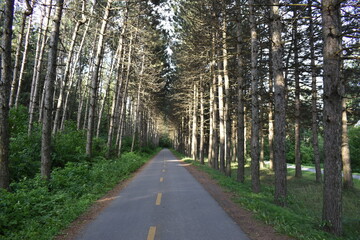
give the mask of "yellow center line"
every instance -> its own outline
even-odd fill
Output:
[[[147,240],[154,240],[155,238],[156,230],[156,226],[152,226],[149,228],[148,237],[147,235]]]
[[[160,182],[164,182],[162,181],[164,180],[162,176],[160,179]]]
[[[156,201],[156,205],[160,205],[161,203],[162,193],[158,193],[157,196]]]

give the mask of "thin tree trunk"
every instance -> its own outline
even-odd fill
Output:
[[[28,49],[29,45],[29,38],[31,30],[32,22],[32,16],[31,16],[28,23],[28,26],[25,38],[24,46],[23,57],[19,75],[18,83],[17,92],[15,100],[15,105],[16,109],[18,107],[21,90],[23,79],[25,69],[27,58]]]
[[[230,103],[230,83],[228,69],[228,61],[227,38],[227,29],[226,4],[224,3],[223,9],[222,32],[222,51],[223,57],[224,91],[224,125],[225,143],[224,147],[225,167],[225,173],[227,176],[231,176],[231,130],[230,111],[229,107]]]
[[[214,121],[216,121],[216,117],[215,106],[216,102],[215,97],[216,86],[215,63],[215,37],[216,36],[212,35],[212,39],[211,58],[211,62],[210,69],[212,81],[210,84],[209,99],[209,119],[210,117],[209,124],[209,141],[208,160],[208,165],[214,168],[215,154],[215,147],[214,136],[216,133],[216,127],[214,127]]]
[[[83,31],[82,39],[80,44],[74,61],[73,62],[72,70],[70,76],[70,86],[71,88],[74,83],[74,78],[76,70],[76,65],[78,64],[87,35],[91,21],[91,19],[87,19],[85,15],[86,14],[83,14],[81,22],[84,23],[87,21],[84,32]],[[78,109],[77,118],[77,129],[80,129],[81,115],[82,111],[83,99],[83,95],[81,94],[82,84],[82,79],[80,76],[76,82],[77,86],[79,86],[80,98]],[[61,120],[61,124],[60,129],[63,131],[66,118],[66,114],[70,92],[71,91],[68,91],[66,97],[63,109],[63,112]],[[90,16],[92,16],[94,11],[94,7],[96,3],[95,0],[94,1],[91,5]],[[86,6],[86,2],[87,1],[83,0],[82,12],[84,13]]]
[[[11,54],[12,36],[13,32],[12,30],[14,14],[14,0],[9,0],[5,2],[5,3],[2,39],[1,48],[1,58],[0,93],[0,188],[4,189],[9,190],[10,183],[9,164],[9,141],[10,137],[9,128],[9,124],[8,120],[9,116],[9,99],[12,69],[12,59]]]
[[[128,89],[130,74],[132,59],[133,39],[135,38],[136,40],[136,33],[134,37],[132,32],[130,38],[129,42],[129,46],[127,64],[126,74],[125,79],[125,83],[122,99],[121,105],[121,109],[119,123],[119,128],[117,136],[117,142],[116,140],[117,146],[117,156],[120,157],[121,153],[122,141],[123,133],[126,117],[126,102],[128,93]]]
[[[197,82],[194,82],[193,85],[193,94],[192,111],[191,116],[192,114],[191,140],[191,156],[196,162],[198,159],[197,149],[198,147],[197,138],[198,132],[197,125],[197,121],[198,101],[198,86]]]
[[[86,130],[86,128],[88,120],[89,111],[90,103],[89,105],[90,100],[89,93],[89,89],[88,87],[84,94],[84,98],[85,98],[83,102],[85,102],[85,104],[84,119],[82,129]]]
[[[60,122],[61,110],[65,113],[65,108],[62,109],[62,107],[64,103],[64,94],[65,94],[67,90],[70,71],[70,64],[71,66],[74,50],[74,48],[80,27],[82,23],[81,21],[76,21],[76,23],[75,27],[73,31],[71,42],[68,54],[66,60],[67,58],[67,60],[64,72],[63,82],[64,83],[60,84],[59,96],[57,100],[57,103],[55,116],[53,128],[53,134],[55,134],[59,128]]]
[[[45,27],[40,29],[39,33],[39,37],[38,42],[39,44],[41,39],[41,46],[38,48],[39,45],[37,45],[37,51],[36,55],[38,56],[36,59],[33,71],[32,85],[30,99],[29,114],[28,135],[30,135],[31,134],[33,125],[36,105],[39,91],[40,74],[42,66],[42,61],[44,54],[45,49],[45,45],[47,41],[47,35],[49,25],[52,6],[52,0],[50,0],[49,5],[49,7],[47,7],[47,14],[45,22]],[[42,108],[38,111],[42,114]],[[45,5],[47,2],[46,0]]]
[[[244,132],[244,89],[243,91],[244,85],[243,70],[244,64],[241,47],[242,43],[242,37],[241,20],[238,16],[236,24],[237,38],[237,110],[237,158],[238,162],[237,175],[237,181],[244,183],[245,176],[245,169],[244,164],[245,166]],[[239,10],[239,17],[241,12],[240,11],[241,4],[240,0],[237,0],[236,3]]]
[[[42,125],[42,134],[41,157],[41,175],[44,179],[48,180],[50,179],[51,165],[51,139],[52,117],[52,106],[53,90],[54,84],[56,77],[57,53],[57,48],[59,40],[60,30],[60,24],[62,15],[64,0],[58,0],[57,2],[56,11],[54,19],[54,23],[53,28],[51,34],[48,59],[47,71],[45,81],[45,90],[44,109]]]
[[[260,165],[260,169],[264,169],[265,168],[264,155],[264,149],[265,151],[264,146],[265,146],[264,133],[263,129],[262,124],[260,124],[261,128],[260,126],[260,131],[259,135],[260,139],[260,159],[259,157]]]
[[[231,137],[231,142],[232,146],[231,147],[232,149],[231,160],[234,163],[238,162],[237,161],[237,123],[235,115],[234,116],[232,119]]]
[[[281,17],[279,11],[279,0],[270,0],[271,10],[271,19],[272,23],[271,28],[272,51],[273,61],[273,71],[275,83],[275,94],[274,98],[275,104],[275,129],[274,142],[276,143],[274,147],[275,173],[275,192],[274,196],[276,205],[285,206],[287,193],[287,173],[285,149],[285,141],[286,119],[285,111],[286,109],[285,101],[286,103],[285,94],[285,80],[283,74],[282,52],[283,50],[281,35]]]
[[[342,231],[342,177],[341,172],[342,168],[341,153],[341,134],[342,128],[341,124],[342,108],[343,85],[340,79],[341,65],[341,60],[340,56],[341,50],[341,31],[340,8],[339,0],[322,0],[322,7],[323,32],[324,44],[323,52],[324,64],[324,108],[323,112],[324,126],[324,151],[325,155],[324,162],[324,175],[323,210],[323,220],[325,224],[325,230],[337,235],[341,235]]]
[[[218,74],[217,72],[218,78],[218,102],[219,122],[219,142],[218,146],[219,150],[219,157],[220,171],[225,174],[225,126],[224,105],[224,89],[223,85],[224,85],[222,76],[223,66],[222,62],[218,62]]]
[[[104,41],[104,37],[111,9],[111,5],[113,0],[109,0],[105,9],[104,17],[103,17],[101,29],[99,35],[99,39],[97,44],[98,46],[97,51],[95,57],[94,66],[94,70],[92,74],[91,81],[90,103],[88,120],[87,133],[86,150],[86,154],[91,157],[92,153],[93,133],[94,129],[95,115],[97,97],[98,85],[98,78],[100,66],[103,57]]]
[[[134,122],[133,126],[132,139],[131,152],[133,152],[134,151],[135,141],[137,129],[140,124],[141,123],[137,123],[140,121],[139,115],[140,107],[140,103],[142,87],[143,75],[145,60],[145,54],[143,53],[141,69],[140,71],[139,78],[138,90],[137,94],[136,107],[134,115]],[[140,137],[139,138],[140,140]]]
[[[107,150],[108,148],[107,157],[109,158],[111,154],[113,138],[114,129],[115,127],[116,113],[119,108],[120,103],[121,99],[120,92],[121,94],[122,82],[123,80],[122,75],[123,65],[124,61],[120,60],[121,59],[123,59],[122,55],[125,55],[122,50],[123,48],[123,35],[125,31],[126,25],[126,24],[123,25],[121,36],[120,34],[117,50],[117,58],[119,59],[117,64],[117,76],[114,95],[112,101],[109,119],[110,117],[109,126],[108,136],[107,143]]]
[[[250,15],[249,18],[250,22],[251,40],[251,100],[252,112],[251,143],[251,173],[252,187],[252,191],[256,193],[260,192],[260,178],[259,159],[260,155],[259,142],[259,113],[258,90],[258,72],[257,68],[258,46],[254,7],[254,0],[249,0],[249,11]]]
[[[312,140],[314,160],[316,172],[316,182],[322,182],[322,176],[320,164],[320,157],[318,139],[318,123],[317,94],[316,68],[315,61],[315,51],[314,30],[314,26],[312,17],[310,17],[309,20],[310,29],[309,34],[310,47],[311,67],[312,89]],[[312,16],[312,1],[309,1],[309,9],[308,7],[309,14],[307,15]]]
[[[342,103],[342,139],[341,152],[342,158],[343,174],[343,178],[344,180],[343,185],[345,189],[349,189],[353,188],[353,182],[351,164],[350,156],[349,143],[348,133],[347,124],[347,108],[346,104],[347,102],[346,98],[343,98]]]
[[[26,1],[27,5],[27,9],[25,10],[23,14],[20,32],[18,40],[18,44],[15,57],[15,62],[13,70],[13,77],[11,86],[10,99],[10,104],[9,102],[10,107],[12,107],[14,103],[15,92],[17,92],[17,84],[19,68],[19,63],[22,45],[24,37],[24,31],[26,23],[27,17],[31,15],[33,10],[30,5],[28,1]]]
[[[294,22],[293,29],[293,33],[294,55],[294,62],[295,68],[294,72],[295,78],[295,129],[295,177],[299,178],[302,177],[301,164],[301,152],[300,145],[301,147],[300,125],[300,103],[301,105],[300,98],[300,76],[299,65],[299,61],[298,34],[298,30],[297,17],[297,13],[296,9],[295,9],[293,14],[295,19]]]
[[[82,96],[80,91],[81,98],[80,102],[78,110],[77,121],[78,119],[77,124],[80,125],[81,125],[82,105],[85,103],[84,119],[82,129],[86,129],[86,127],[88,120],[89,110],[88,112],[89,106],[89,100],[90,100],[89,96],[89,92],[90,90],[88,86],[90,85],[91,78],[91,74],[94,70],[92,69],[96,67],[95,66],[94,64],[91,64],[90,69],[86,77],[86,82],[84,86],[85,88],[83,95]],[[93,59],[96,53],[96,44],[94,44],[93,47],[92,52],[91,50],[92,55],[91,59]],[[82,82],[82,77],[80,81]],[[97,35],[99,34],[94,34]]]
[[[204,164],[204,148],[205,135],[205,131],[204,124],[205,126],[205,121],[204,98],[204,87],[201,78],[200,83],[200,138],[199,151],[199,155],[200,163],[203,164]]]

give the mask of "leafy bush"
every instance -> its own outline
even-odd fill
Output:
[[[77,162],[82,161],[86,159],[85,148],[85,133],[76,129],[76,126],[70,125],[62,132],[58,132],[54,137],[53,151],[52,156],[53,163],[53,167],[64,167],[67,162]]]
[[[12,181],[17,181],[25,177],[30,178],[34,177],[39,170],[40,166],[40,161],[41,137],[39,133],[35,133],[29,136],[25,133],[20,133],[15,136],[11,137],[10,142],[10,165],[9,163],[10,173]]]
[[[38,125],[34,124],[34,132],[29,136],[27,132],[28,120],[28,115],[26,107],[19,105],[18,108],[12,108],[9,114],[10,140],[10,149],[9,164],[11,180],[13,181],[17,181],[25,177],[30,178],[34,177],[38,171],[40,166],[40,157],[41,141],[41,137]]]

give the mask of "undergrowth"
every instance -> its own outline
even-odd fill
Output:
[[[0,189],[0,239],[7,240],[11,240],[34,239],[38,240],[45,239],[52,239],[60,230],[64,228],[74,220],[88,208],[91,204],[121,181],[129,177],[131,173],[135,171],[154,155],[154,150],[149,153],[124,153],[121,158],[108,160],[101,157],[97,157],[90,162],[85,161],[81,162],[67,162],[63,168],[58,168],[53,170],[51,180],[47,183],[38,174],[33,178],[26,178],[11,185],[13,192],[7,192]]]
[[[246,174],[245,183],[240,183],[236,181],[236,165],[234,165],[231,178],[225,176],[218,171],[190,159],[184,159],[196,166],[201,170],[206,172],[222,186],[225,190],[234,194],[233,201],[239,204],[243,207],[253,212],[258,219],[274,227],[276,231],[294,238],[304,240],[343,239],[352,240],[359,239],[360,233],[360,181],[354,179],[355,187],[353,190],[349,190],[343,191],[343,219],[344,235],[340,238],[323,231],[322,230],[322,204],[323,198],[322,193],[323,185],[315,182],[315,173],[303,172],[303,178],[294,178],[294,169],[288,169],[288,191],[287,206],[283,208],[274,204],[274,174],[270,171],[265,169],[261,171],[261,192],[256,194],[251,191],[250,167],[246,167]],[[179,154],[174,152],[180,159],[184,157]]]

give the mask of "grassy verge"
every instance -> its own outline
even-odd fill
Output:
[[[298,239],[304,239],[308,240],[319,239],[347,239],[352,240],[359,239],[360,233],[360,181],[354,179],[355,189],[350,191],[343,191],[343,212],[344,234],[343,238],[337,238],[321,230],[322,226],[321,215],[322,217],[322,192],[323,186],[314,181],[315,177],[314,173],[304,171],[302,179],[294,178],[294,169],[288,169],[288,205],[284,208],[279,207],[274,204],[273,197],[274,189],[273,184],[274,180],[274,176],[272,172],[266,169],[261,171],[261,193],[255,194],[251,192],[250,168],[246,167],[246,176],[245,183],[242,184],[236,181],[236,165],[233,166],[232,178],[230,178],[211,168],[203,165],[190,159],[184,159],[196,166],[201,170],[206,172],[222,186],[225,190],[234,193],[234,201],[254,213],[257,218],[274,227],[279,232]],[[179,154],[174,152],[180,159],[184,157]]]
[[[64,168],[55,169],[52,174],[52,178],[48,184],[38,176],[32,179],[25,179],[12,185],[13,192],[10,193],[5,191],[0,191],[0,239],[6,240],[7,239],[15,240],[19,239],[51,239],[62,229],[63,229],[80,215],[95,201],[120,182],[129,177],[131,173],[135,171],[151,158],[156,152],[146,154],[144,153],[124,153],[120,159],[109,160],[99,157],[90,162],[82,162],[78,163],[72,162],[67,163]]]

